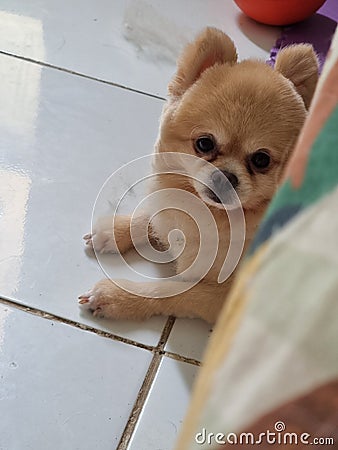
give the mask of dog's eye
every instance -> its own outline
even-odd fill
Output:
[[[212,136],[201,136],[195,141],[194,146],[196,151],[200,153],[209,153],[213,152],[216,148],[216,145],[214,140]]]
[[[251,163],[254,169],[258,170],[262,170],[267,168],[269,166],[270,162],[270,158],[269,154],[265,151],[259,150],[254,153],[251,157]]]

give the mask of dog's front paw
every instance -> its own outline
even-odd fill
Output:
[[[103,217],[98,220],[93,228],[92,233],[91,232],[82,237],[85,241],[86,245],[92,248],[98,253],[117,253],[119,252],[124,253],[132,247],[132,243],[130,235],[130,228],[129,230],[130,218],[127,216],[116,216],[115,218],[111,217]]]
[[[89,291],[79,296],[79,304],[83,307],[92,311],[94,316],[117,319],[145,320],[149,318],[153,315],[157,313],[154,308],[156,300],[139,296],[132,293],[120,287],[114,282],[108,279],[106,279],[99,282]]]
[[[92,311],[94,316],[98,317],[115,318],[113,319],[127,318],[128,312],[128,293],[119,287],[113,282],[110,280],[102,280],[95,285],[91,290],[79,296],[79,299],[78,303],[83,307]]]
[[[83,236],[86,245],[92,248],[99,253],[107,253],[111,252],[114,253],[118,252],[118,248],[115,239],[113,225],[113,217],[104,217],[99,219],[93,228],[92,233],[89,233]]]
[[[92,311],[94,316],[99,317],[115,317],[118,311],[114,311],[119,307],[118,302],[118,298],[117,294],[119,289],[114,283],[109,280],[105,280],[98,283],[90,290],[83,294],[79,296],[79,300],[78,303],[83,307]]]

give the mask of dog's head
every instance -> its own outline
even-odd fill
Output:
[[[297,45],[289,47],[279,52],[274,69],[263,62],[249,60],[238,63],[236,50],[230,38],[221,31],[209,27],[199,35],[195,41],[186,47],[178,63],[177,72],[169,85],[169,99],[164,108],[157,147],[159,152],[176,152],[193,155],[212,163],[207,168],[203,167],[198,174],[193,174],[203,182],[193,182],[194,188],[202,199],[213,206],[219,206],[220,199],[214,192],[213,186],[226,193],[231,185],[235,189],[244,209],[256,209],[270,200],[278,184],[281,175],[304,121],[318,79],[318,67],[316,55],[310,45]],[[188,173],[192,169],[187,167]],[[226,177],[222,176],[220,170]]]

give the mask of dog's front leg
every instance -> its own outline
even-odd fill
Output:
[[[95,316],[117,319],[143,320],[156,315],[183,317],[199,317],[210,323],[215,322],[224,302],[228,288],[227,284],[208,283],[203,281],[187,290],[188,283],[183,281],[173,282],[158,282],[140,283],[124,280],[114,282],[106,278],[97,283],[93,289],[79,297],[79,303],[91,310]],[[180,292],[170,297],[170,292]],[[142,292],[142,296],[135,293]],[[123,285],[126,289],[118,286]]]
[[[103,217],[99,219],[94,226],[92,232],[87,234],[83,237],[87,246],[94,248],[97,253],[124,253],[132,248],[134,245],[141,244],[147,241],[147,238],[151,231],[149,223],[149,218],[145,215],[141,215],[131,218],[131,216],[122,215],[113,216]],[[131,234],[131,226],[133,229],[133,240]]]

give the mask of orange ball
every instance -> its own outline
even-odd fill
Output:
[[[285,25],[290,24],[304,20],[309,17],[319,9],[323,5],[326,0],[234,0],[238,6],[246,15],[259,22],[270,25]]]

